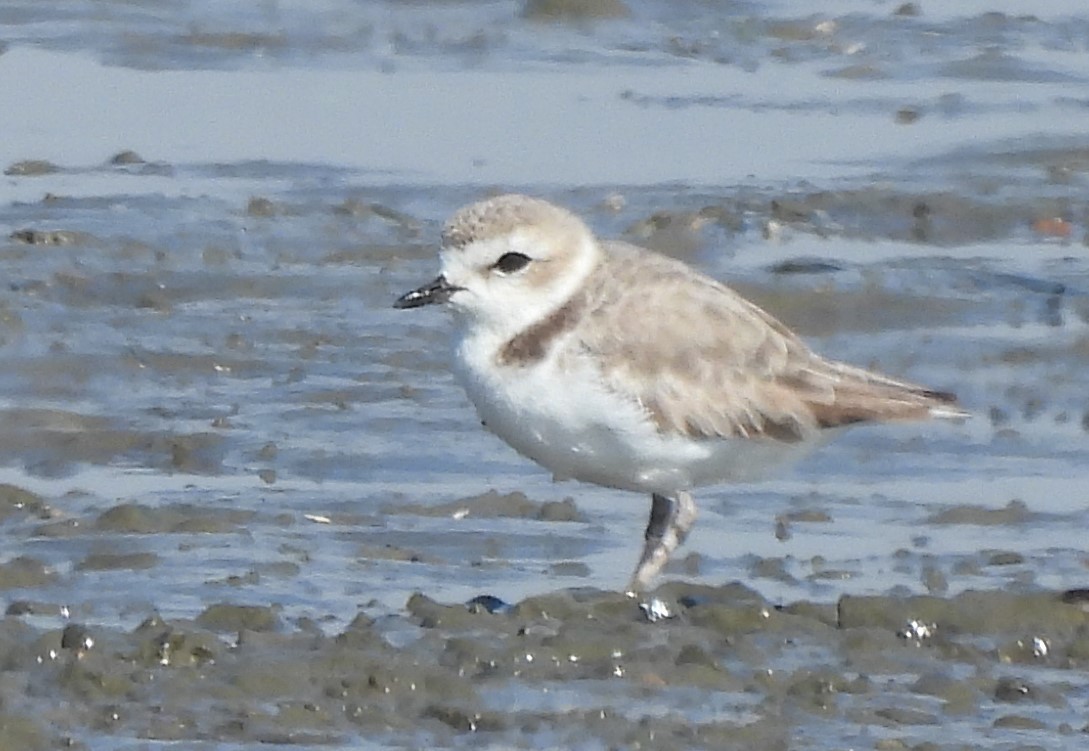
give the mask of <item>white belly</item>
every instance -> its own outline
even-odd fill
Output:
[[[492,349],[468,339],[459,348],[458,376],[487,428],[524,455],[553,472],[557,479],[571,478],[600,485],[641,492],[671,493],[707,484],[755,479],[768,468],[803,453],[800,445],[750,439],[698,440],[661,434],[637,403],[606,390],[593,368],[585,360],[573,370],[561,370],[551,358],[528,366],[497,367],[490,355]]]

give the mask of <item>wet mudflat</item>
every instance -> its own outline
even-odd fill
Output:
[[[0,624],[5,674],[5,737],[11,748],[104,747],[129,737],[132,747],[153,747],[174,741],[207,742],[229,748],[266,744],[296,747],[458,747],[481,743],[491,747],[598,748],[822,748],[831,743],[882,749],[984,747],[1006,739],[1030,741],[1016,747],[1076,747],[1084,738],[1084,667],[1089,655],[1085,609],[1047,595],[972,592],[953,597],[843,597],[837,605],[802,602],[778,608],[741,584],[713,587],[679,583],[665,585],[642,607],[625,595],[584,588],[533,596],[511,606],[486,596],[469,605],[446,605],[416,593],[399,614],[372,618],[362,614],[330,636],[307,618],[285,625],[277,608],[212,603],[194,619],[165,620],[153,615],[129,631],[68,625],[63,631],[37,632],[15,614]],[[917,741],[940,734],[943,744]]]
[[[844,2],[823,6],[631,2],[265,5],[252,13],[199,3],[169,10],[123,3],[5,4],[0,90],[14,102],[0,147],[0,534],[0,748],[665,748],[1082,749],[1086,743],[1089,657],[1087,456],[1089,141],[1084,134],[1089,19],[1075,2],[1023,8]],[[957,392],[976,417],[963,424],[850,430],[789,472],[760,484],[700,491],[698,526],[657,592],[636,600],[618,594],[637,555],[648,499],[550,479],[485,432],[448,372],[448,325],[440,314],[394,312],[391,300],[434,275],[437,231],[451,210],[495,191],[531,191],[579,211],[597,231],[677,255],[738,287],[830,355]]]

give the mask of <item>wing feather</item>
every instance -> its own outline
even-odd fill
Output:
[[[597,359],[608,387],[637,401],[662,432],[699,438],[732,437],[799,441],[823,429],[862,421],[926,418],[938,404],[949,405],[954,397],[819,357],[783,324],[724,285],[677,261],[621,242],[605,243],[608,267],[585,292],[585,318],[573,333],[579,349]]]

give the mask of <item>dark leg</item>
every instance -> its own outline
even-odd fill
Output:
[[[668,560],[671,554],[685,539],[695,520],[696,514],[695,502],[687,491],[681,491],[674,498],[652,493],[652,504],[645,534],[645,542],[643,551],[628,587],[629,592],[638,592],[646,589]]]

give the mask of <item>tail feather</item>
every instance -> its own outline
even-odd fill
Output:
[[[943,419],[964,419],[970,415],[958,405],[955,394],[928,388],[837,363],[832,373],[822,374],[827,378],[831,376],[831,387],[807,402],[820,428],[829,428],[864,422],[881,422],[902,420]]]

